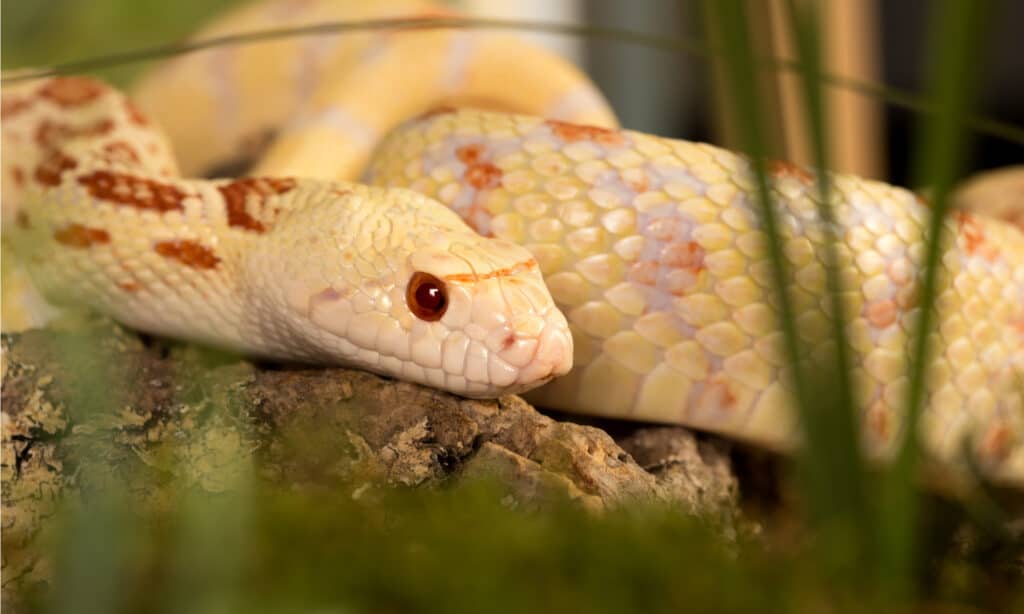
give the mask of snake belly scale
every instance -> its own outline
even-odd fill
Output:
[[[235,65],[224,50],[183,58],[151,73],[137,91],[142,114],[119,93],[92,80],[65,77],[4,90],[4,235],[48,299],[87,303],[140,330],[204,342],[277,359],[356,366],[475,397],[524,391],[541,406],[583,413],[688,425],[775,447],[789,447],[797,439],[763,233],[751,192],[753,181],[746,158],[719,148],[616,129],[605,105],[582,76],[547,56],[511,80],[537,76],[539,99],[519,103],[529,89],[505,96],[497,66],[512,66],[521,42],[482,33],[416,32],[403,36],[249,51],[285,75],[284,59],[304,57],[320,68],[298,72],[305,97],[273,87],[265,105],[250,104],[262,87],[252,61]],[[980,466],[997,479],[1024,484],[1024,232],[1012,223],[960,212],[948,220],[926,408],[920,427],[927,450],[940,460],[956,460],[965,440]],[[907,190],[850,176],[832,175],[841,269],[865,446],[874,455],[888,455],[902,428],[900,406],[907,392],[905,347],[915,319],[927,204]],[[826,334],[825,287],[813,171],[778,161],[770,168],[801,335],[813,344]],[[213,180],[181,179],[162,125],[189,175],[289,120],[251,178]],[[284,17],[293,2],[279,0],[254,5],[218,21],[213,31]],[[419,79],[397,60],[412,54],[449,57],[437,73]],[[422,114],[433,106],[463,101],[504,111],[443,110]],[[306,1],[305,14],[321,20],[339,4]],[[388,89],[407,81],[410,96],[388,106]],[[312,83],[319,72],[331,72],[321,88]],[[351,183],[369,159],[363,184]],[[203,135],[221,135],[206,149]],[[472,60],[472,48],[490,59]]]

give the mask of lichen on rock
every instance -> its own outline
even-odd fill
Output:
[[[103,318],[74,326],[50,328],[3,336],[3,582],[45,578],[49,566],[32,544],[60,506],[117,488],[156,508],[174,505],[174,487],[218,494],[253,476],[288,488],[351,489],[353,497],[365,496],[368,488],[420,488],[482,478],[498,485],[508,507],[532,509],[554,498],[571,500],[594,512],[639,501],[663,503],[728,522],[735,513],[737,486],[724,447],[701,446],[686,429],[631,429],[622,447],[604,430],[547,417],[517,396],[478,401],[349,369],[256,365],[239,358],[185,345],[170,345],[134,334]]]

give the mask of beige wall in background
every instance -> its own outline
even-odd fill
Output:
[[[876,99],[843,88],[829,87],[825,89],[828,114],[826,121],[831,169],[884,180],[886,161],[884,156],[882,103]],[[825,72],[864,81],[881,82],[880,64],[881,44],[879,37],[877,0],[797,0],[801,2],[818,1]],[[786,71],[777,73],[777,88],[781,118],[783,146],[788,159],[801,164],[811,164],[813,160],[799,74]],[[795,41],[790,31],[785,0],[769,0],[772,53],[777,57],[791,59],[797,58]]]
[[[472,16],[579,24],[583,22],[584,14],[582,0],[452,0],[450,5]],[[543,46],[582,67],[584,54],[584,47],[581,39],[568,36],[536,33],[524,31],[515,34]]]
[[[887,161],[884,153],[882,104],[871,97],[829,85],[824,91],[827,110],[826,125],[828,163],[831,170],[856,174],[883,180]],[[854,79],[875,82],[881,81],[877,0],[795,0],[799,3],[818,2],[824,72]],[[760,72],[756,87],[762,116],[768,119],[764,128],[769,155],[801,164],[814,166],[800,73],[790,70],[766,70]],[[749,31],[755,55],[760,58],[797,59],[796,42],[790,30],[787,9],[788,0],[757,0],[749,3]],[[712,57],[712,88],[715,99],[717,140],[724,146],[735,148],[741,146],[727,109],[729,92],[724,77],[722,59]]]

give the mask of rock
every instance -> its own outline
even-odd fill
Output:
[[[539,463],[514,453],[503,447],[487,441],[466,464],[463,470],[463,479],[478,479],[496,481],[511,492],[502,499],[503,503],[511,507],[520,507],[524,500],[532,504],[539,504],[557,498],[572,500],[586,509],[594,511],[602,509],[602,500],[598,496],[586,493],[564,475],[546,469]]]
[[[516,395],[488,401],[472,400],[355,370],[261,366],[192,346],[169,345],[145,339],[106,320],[95,319],[71,328],[56,327],[3,336],[3,462],[2,466],[4,581],[46,573],[46,564],[26,548],[69,494],[85,499],[116,484],[149,505],[172,505],[169,484],[215,493],[231,489],[250,474],[290,488],[352,489],[354,497],[364,496],[369,485],[420,487],[467,479],[486,479],[499,484],[509,507],[536,507],[555,497],[568,498],[595,511],[642,501],[684,506],[688,511],[729,522],[736,514],[737,488],[725,447],[700,442],[680,427],[635,429],[619,446],[605,430],[546,417]]]
[[[718,439],[701,438],[692,431],[677,426],[640,427],[617,442],[636,460],[643,469],[655,476],[656,481],[679,500],[685,501],[694,513],[727,509],[739,497],[739,483],[731,466],[728,444]]]

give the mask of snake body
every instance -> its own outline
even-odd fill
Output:
[[[790,447],[797,438],[766,247],[752,191],[754,180],[746,158],[716,147],[615,129],[599,104],[597,126],[535,116],[464,109],[433,111],[390,130],[364,174],[371,187],[346,182],[369,156],[368,141],[435,103],[490,98],[462,93],[470,73],[432,89],[410,74],[411,103],[381,104],[382,89],[399,87],[390,58],[373,71],[339,69],[361,53],[354,47],[339,52],[323,90],[236,117],[208,149],[183,165],[191,172],[229,155],[273,123],[295,115],[257,168],[260,176],[234,180],[179,180],[169,147],[155,127],[116,91],[77,77],[30,84],[4,95],[4,148],[4,179],[22,177],[4,196],[4,213],[14,246],[47,296],[85,302],[143,330],[211,343],[273,358],[354,365],[476,397],[523,390],[541,406],[583,413],[688,425],[775,447]],[[1012,223],[960,212],[947,221],[926,408],[920,427],[927,450],[939,460],[957,460],[966,441],[978,465],[995,479],[1024,484],[1024,232]],[[831,176],[838,226],[838,252],[866,449],[885,457],[904,428],[900,411],[907,389],[905,348],[920,310],[917,300],[928,206],[910,191],[838,173]],[[771,167],[799,332],[823,357],[829,353],[822,243],[813,170],[777,161]],[[206,110],[180,112],[206,81],[196,63],[211,62],[242,86],[259,87],[243,68],[232,74],[225,59],[194,56],[155,72],[141,85],[139,101],[166,127],[178,152],[202,149],[198,135],[219,135],[215,94],[197,97]],[[496,104],[499,109],[550,115],[552,95],[541,87],[544,101]],[[416,32],[421,51],[452,48],[454,34]],[[585,81],[557,77],[575,99],[600,100]],[[444,311],[429,312],[431,296],[418,291],[439,286],[444,290]],[[271,1],[239,13],[251,20],[289,3]],[[393,57],[390,49],[375,49],[367,61]],[[248,110],[238,92],[225,97]],[[458,55],[459,66],[477,65]]]

